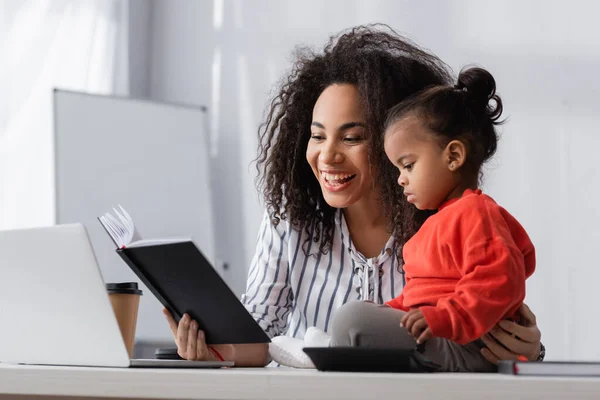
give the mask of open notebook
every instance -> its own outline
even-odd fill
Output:
[[[143,240],[130,215],[121,205],[117,205],[113,210],[114,215],[109,213],[103,215],[97,218],[119,250],[128,247],[135,247],[182,242],[190,241],[190,238],[176,238],[154,239],[144,239]]]
[[[106,214],[98,218],[101,223],[117,247],[116,251],[119,255],[159,301],[173,316],[177,321],[186,313],[200,324],[200,328],[205,332],[207,344],[265,343],[270,342],[269,338],[191,239],[183,238],[144,240],[136,229],[132,218],[122,206],[113,209],[114,215]]]

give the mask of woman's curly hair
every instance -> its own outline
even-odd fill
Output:
[[[374,181],[380,186],[384,215],[392,221],[391,232],[397,239],[396,246],[400,246],[414,234],[428,215],[418,211],[405,201],[401,187],[397,184],[398,172],[385,155],[383,147],[383,132],[387,110],[409,96],[431,85],[448,84],[451,80],[450,70],[439,58],[423,50],[409,40],[399,35],[387,25],[377,24],[356,27],[332,37],[321,53],[307,48],[297,48],[295,63],[289,75],[281,82],[279,91],[270,104],[266,120],[259,128],[259,148],[256,166],[259,174],[258,185],[263,194],[268,212],[275,225],[282,219],[288,220],[295,228],[305,230],[308,238],[320,243],[319,252],[326,253],[332,246],[335,210],[325,202],[319,183],[304,155],[310,138],[313,107],[323,90],[333,84],[353,84],[359,88],[369,140],[369,159],[374,168]]]

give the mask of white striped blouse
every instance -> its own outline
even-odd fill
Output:
[[[378,256],[368,259],[354,249],[342,211],[338,210],[335,216],[332,247],[326,255],[319,252],[319,244],[311,240],[305,243],[308,233],[292,228],[287,221],[282,220],[275,226],[266,212],[259,233],[256,250],[250,269],[246,291],[242,298],[244,305],[270,337],[285,335],[297,338],[303,338],[307,328],[314,325],[327,333],[337,309],[349,300],[360,299],[383,303],[399,295],[404,285],[404,279],[393,248],[394,238],[390,238]],[[303,244],[307,248],[309,256],[304,255]]]

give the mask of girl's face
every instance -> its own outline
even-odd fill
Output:
[[[314,107],[311,128],[311,134],[306,153],[307,160],[320,184],[325,200],[332,208],[345,208],[368,196],[372,195],[374,190],[373,179],[369,162],[367,132],[358,88],[350,84],[333,84],[325,89],[319,97]]]
[[[462,165],[462,158],[458,159],[452,151],[452,146],[456,144],[455,140],[445,148],[441,147],[434,136],[416,117],[406,117],[390,127],[386,133],[384,145],[386,154],[390,160],[400,171],[398,182],[404,189],[404,193],[408,202],[414,204],[419,210],[436,209],[446,200],[459,185],[459,179],[456,172]]]

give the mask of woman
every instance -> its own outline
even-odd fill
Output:
[[[296,63],[271,105],[267,120],[260,128],[259,171],[267,208],[261,227],[256,251],[249,274],[247,290],[242,300],[262,328],[272,337],[284,335],[302,340],[308,327],[315,327],[327,332],[337,309],[350,300],[360,299],[383,303],[399,295],[404,284],[400,246],[416,231],[428,215],[412,210],[403,199],[401,188],[397,184],[397,171],[384,154],[381,134],[387,110],[408,96],[428,86],[449,83],[451,75],[447,66],[436,57],[422,50],[390,29],[378,27],[358,27],[331,39],[321,54],[306,50],[299,51]],[[268,362],[268,346],[263,344],[231,345],[207,347],[197,323],[185,316],[178,324],[166,313],[180,356],[193,360],[222,358],[235,361],[237,366],[262,366]],[[534,361],[540,354],[540,334],[533,315],[525,306],[522,310],[525,327],[507,321],[482,338],[487,347],[481,351],[491,362],[525,355]]]

